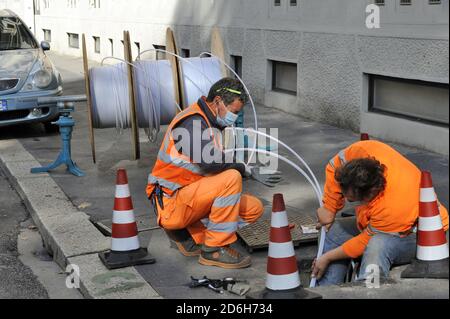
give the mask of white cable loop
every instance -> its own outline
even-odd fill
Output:
[[[266,155],[280,159],[290,165],[303,175],[311,185],[313,188],[315,194],[320,204],[321,204],[322,200],[321,194],[317,190],[312,180],[307,173],[303,170],[297,165],[290,160],[286,158],[281,155],[268,151],[259,149],[245,148],[234,148],[230,149],[224,150],[224,153],[228,153],[232,152],[241,151],[245,152],[246,151],[252,151],[257,153],[261,153]]]
[[[159,131],[161,123],[170,122],[176,114],[181,108],[175,100],[174,93],[173,83],[170,65],[167,61],[156,62],[154,61],[145,61],[137,63],[131,63],[122,59],[114,57],[107,57],[102,60],[102,66],[107,59],[114,59],[123,62],[112,66],[91,69],[90,74],[92,78],[91,85],[92,92],[94,127],[99,128],[105,128],[114,127],[114,123],[119,132],[131,126],[129,115],[129,111],[127,71],[124,65],[131,65],[135,73],[135,82],[137,86],[137,106],[139,126],[145,128],[150,141],[155,142]],[[110,117],[114,114],[114,120]]]
[[[296,169],[306,178],[313,188],[318,200],[320,207],[323,207],[322,197],[323,197],[322,193],[319,188],[315,188],[314,183],[306,173],[299,167],[291,161],[278,154],[264,150],[257,149],[239,148],[234,148],[236,149],[224,150],[225,153],[231,152],[244,151],[252,151],[265,154],[271,156],[278,158],[282,160],[290,165]],[[323,254],[326,235],[326,227],[321,227],[319,238],[319,243],[317,255],[318,260]],[[317,278],[311,278],[310,288],[314,288],[317,284]],[[317,182],[317,180],[313,173],[312,175]]]
[[[253,129],[239,128],[235,128],[234,126],[233,130],[237,130],[247,132],[253,133],[257,135],[263,136],[283,146],[289,151],[305,166],[313,180],[314,180],[314,184],[316,188],[322,197],[322,194],[320,185],[315,175],[312,171],[310,167],[302,157],[290,147],[286,144],[280,140],[263,132],[257,131]]]

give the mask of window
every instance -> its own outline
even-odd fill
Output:
[[[110,45],[110,56],[114,56],[114,43],[113,39],[109,39]]]
[[[290,0],[290,6],[297,6],[297,0]]]
[[[101,53],[101,46],[100,37],[95,37],[95,36],[93,37],[94,41],[94,47],[95,53]]]
[[[188,49],[181,49],[181,56],[184,58],[189,58],[190,56],[190,50]]]
[[[68,39],[69,47],[72,48],[79,48],[79,35],[77,34],[71,33],[67,33],[68,35]]]
[[[237,75],[241,78],[242,78],[242,58],[243,57],[239,56],[232,55],[231,58],[232,66]]]
[[[166,54],[165,52],[157,51],[156,52],[156,59],[159,60],[165,60],[166,58]],[[157,45],[153,45],[154,49],[159,50],[166,50],[166,48],[165,46]]]
[[[137,55],[140,55],[141,49],[140,47],[140,43],[138,42],[133,43],[135,44],[137,51]]]
[[[407,118],[412,120],[437,124],[449,127],[449,85],[445,84],[389,77],[374,75],[369,75],[369,94],[369,111],[378,113],[382,113],[399,117]]]
[[[67,0],[67,7],[70,8],[77,8],[77,0]]]
[[[429,0],[429,4],[432,5],[441,4],[441,0]]]
[[[41,12],[40,5],[40,0],[34,0],[34,14],[36,15],[40,15],[40,10]]]
[[[275,91],[286,93],[294,95],[297,95],[297,64],[293,63],[284,62],[276,61],[271,61],[272,69],[272,90]]]
[[[45,29],[43,29],[44,37],[44,41],[51,42],[51,30]]]
[[[281,6],[281,0],[274,0],[274,6]]]
[[[90,8],[100,8],[100,0],[89,0],[89,4]]]
[[[400,5],[410,5],[412,4],[412,0],[400,0]]]
[[[379,6],[384,6],[385,4],[385,0],[375,0],[374,3]]]

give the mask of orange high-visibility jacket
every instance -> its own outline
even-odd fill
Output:
[[[392,233],[402,233],[410,231],[415,225],[418,219],[421,171],[412,163],[391,147],[378,141],[362,141],[354,144],[343,150],[330,161],[326,168],[326,181],[323,199],[324,207],[331,212],[336,213],[345,207],[345,199],[335,178],[335,169],[352,160],[363,158],[374,158],[386,166],[385,176],[386,180],[386,189],[377,197],[367,205],[361,205],[356,208],[357,225],[362,233],[346,242],[342,247],[345,253],[352,258],[361,257],[373,234],[367,229],[369,225],[378,231]],[[445,231],[448,230],[449,217],[446,208],[440,204],[440,211]]]
[[[200,167],[196,164],[192,162],[190,158],[177,151],[172,133],[175,126],[186,118],[193,115],[199,115],[204,119],[211,131],[211,136],[216,146],[220,146],[220,142],[218,142],[214,136],[213,130],[211,124],[199,105],[195,103],[176,116],[169,126],[163,142],[159,151],[155,165],[148,179],[148,184],[146,190],[148,197],[152,194],[156,184],[161,186],[166,194],[172,196],[174,192],[183,187],[191,184],[199,180],[203,177]]]

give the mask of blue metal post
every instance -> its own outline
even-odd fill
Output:
[[[70,117],[70,112],[74,111],[73,103],[67,103],[67,108],[64,107],[64,102],[58,103],[61,114],[60,118],[57,122],[51,123],[57,125],[61,128],[59,130],[61,135],[62,147],[58,157],[54,163],[44,167],[31,169],[31,173],[44,173],[54,169],[60,166],[65,164],[70,173],[76,176],[80,177],[85,176],[85,173],[72,161],[71,156],[71,140],[73,128],[75,126],[75,122],[71,116]]]

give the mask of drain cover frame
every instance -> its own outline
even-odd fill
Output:
[[[241,241],[249,252],[255,251],[269,248],[271,220],[269,219],[264,219],[238,230],[237,234]],[[317,242],[319,237],[319,233],[309,234],[303,234],[302,226],[313,227],[315,228],[316,222],[314,218],[305,214],[300,213],[288,213],[288,219],[290,226],[292,223],[295,227],[291,230],[291,234],[294,246],[297,247],[301,244],[308,243]]]
[[[137,224],[138,229],[138,233],[150,231],[157,230],[161,229],[156,223],[155,219],[150,217],[147,215],[138,215],[140,216],[135,216],[135,220]],[[112,233],[112,219],[110,218],[108,219],[96,220],[91,217],[90,220],[94,225],[103,235],[107,237],[111,237]]]

